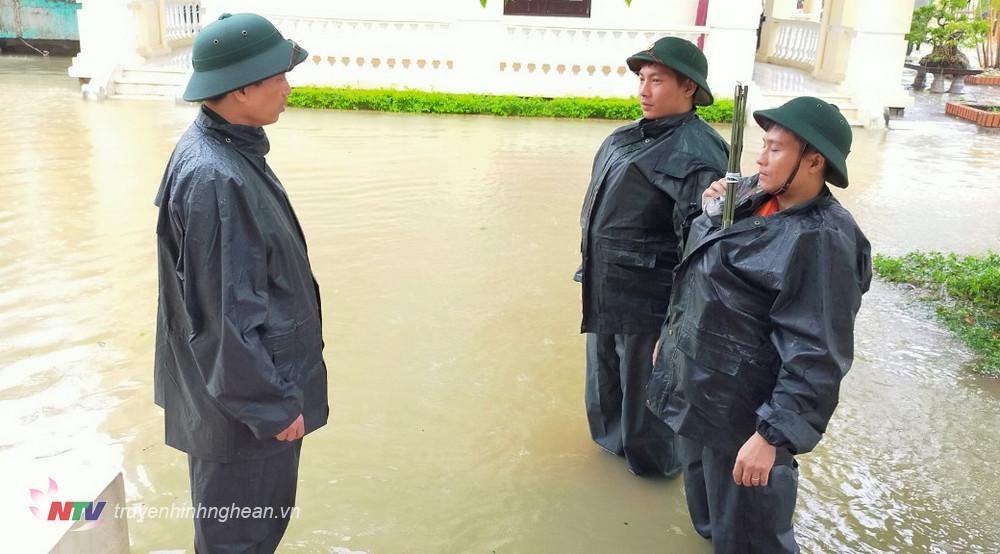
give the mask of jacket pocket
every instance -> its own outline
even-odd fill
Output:
[[[679,350],[670,346],[662,345],[658,356],[654,363],[649,379],[646,384],[646,405],[658,417],[663,418],[666,414],[666,407],[678,384],[678,372]]]
[[[626,249],[617,247],[615,248],[609,248],[604,251],[604,256],[607,262],[613,264],[629,267],[651,269],[655,268],[656,264],[656,253],[646,252],[640,248]]]
[[[677,341],[677,348],[701,366],[727,375],[734,376],[738,375],[741,366],[753,357],[753,349],[746,344],[711,333],[694,332],[685,329],[680,331]]]
[[[292,326],[290,329],[282,330],[264,336],[263,341],[269,352],[277,374],[283,380],[290,381],[294,379],[293,370],[295,363],[296,326]]]
[[[675,349],[682,354],[678,362],[684,366],[680,380],[684,390],[685,399],[712,425],[725,428],[730,425],[735,404],[737,404],[740,393],[740,369],[744,359],[738,350],[727,345],[717,344],[714,337],[704,340],[702,335],[681,328],[676,341]]]

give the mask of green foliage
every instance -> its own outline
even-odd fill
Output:
[[[974,369],[982,373],[1000,377],[1000,255],[991,252],[983,256],[972,256],[960,257],[953,254],[912,252],[898,258],[876,255],[873,262],[874,269],[885,280],[898,283],[908,283],[927,290],[927,298],[935,305],[938,317],[971,348],[981,356]]]
[[[289,106],[305,108],[399,112],[466,114],[478,114],[500,116],[543,117],[591,119],[634,120],[642,116],[638,102],[633,99],[571,97],[567,98],[551,98],[427,92],[422,91],[381,89],[367,90],[346,88],[300,87],[294,89],[288,99]],[[723,123],[732,121],[733,102],[729,99],[720,99],[711,106],[698,108],[698,114],[707,121],[713,123]]]
[[[905,35],[905,39],[919,48],[919,46],[928,40],[929,34],[929,25],[936,8],[935,4],[930,4],[921,7],[914,10],[912,17],[910,31]]]
[[[910,32],[905,35],[907,41],[918,46],[924,43],[931,43],[935,50],[944,47],[975,47],[990,29],[988,23],[966,12],[969,4],[968,0],[938,0],[914,10]]]

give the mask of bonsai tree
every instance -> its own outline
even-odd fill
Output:
[[[969,68],[969,59],[958,49],[976,47],[980,40],[987,33],[989,26],[986,21],[975,18],[969,9],[969,0],[937,0],[932,3],[914,10],[910,32],[905,36],[910,45],[928,43],[932,45],[932,52],[920,60],[920,64],[927,67]]]

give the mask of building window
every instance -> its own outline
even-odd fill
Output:
[[[504,15],[562,16],[581,17],[590,17],[591,0],[506,0],[504,4]]]

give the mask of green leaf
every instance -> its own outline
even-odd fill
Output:
[[[979,356],[973,368],[976,372],[1000,376],[1000,255],[990,252],[982,256],[960,256],[935,252],[912,252],[898,258],[876,255],[873,260],[873,268],[885,281],[915,285],[923,290],[923,298],[934,306],[938,318]]]

